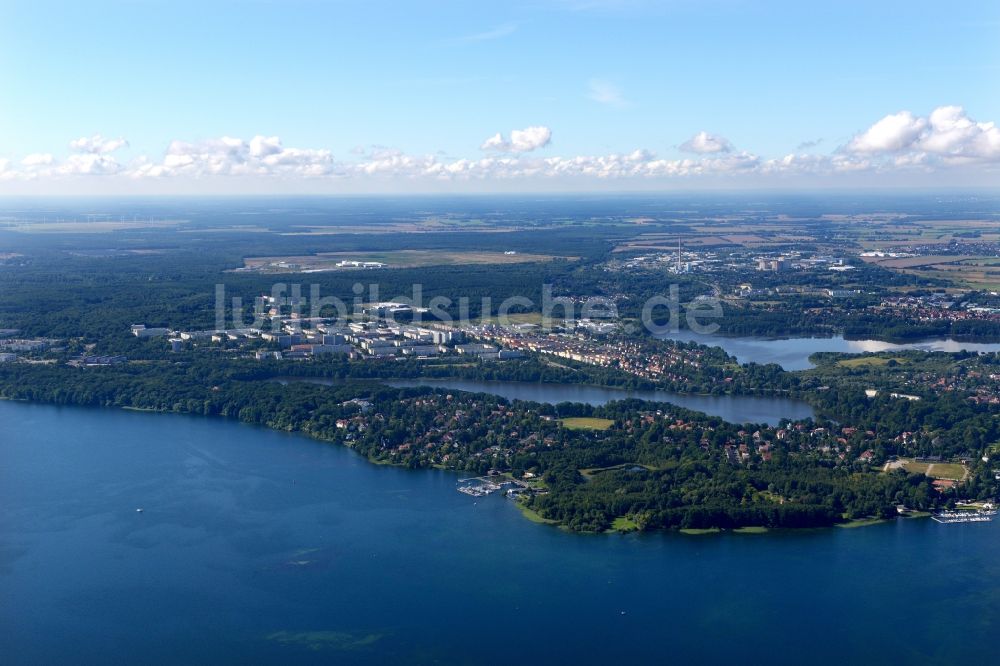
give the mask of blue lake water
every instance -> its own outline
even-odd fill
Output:
[[[911,350],[955,352],[963,351],[982,352],[1000,352],[1000,344],[964,342],[951,339],[930,340],[899,344],[873,340],[847,340],[840,336],[825,338],[803,337],[778,339],[751,337],[729,337],[717,335],[700,335],[686,329],[657,337],[685,341],[693,341],[701,344],[720,347],[729,354],[737,358],[740,363],[756,362],[761,364],[776,363],[789,372],[814,367],[807,358],[814,353],[823,352],[857,353]]]
[[[581,385],[479,380],[422,378],[413,380],[393,380],[386,383],[399,387],[428,386],[473,392],[491,393],[509,399],[515,399],[554,404],[561,402],[575,402],[593,405],[602,405],[612,401],[630,398],[671,403],[689,409],[703,412],[736,423],[767,423],[775,426],[783,417],[794,420],[807,418],[814,415],[814,411],[807,403],[787,398],[733,395],[709,396],[682,394],[659,390],[627,390],[617,388]]]
[[[935,663],[994,663],[1000,619],[1000,532],[995,525],[943,525],[915,518],[858,529],[831,529],[757,535],[576,535],[526,521],[502,496],[476,500],[455,491],[456,474],[374,466],[344,448],[223,420],[0,402],[0,659],[4,664],[385,663],[500,663],[528,659],[542,663]]]

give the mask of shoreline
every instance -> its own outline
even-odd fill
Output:
[[[62,405],[51,402],[12,398],[0,395],[0,400],[57,407],[113,409],[138,413],[187,416],[230,421],[243,426],[261,427],[272,431],[298,435],[326,444],[342,446],[358,455],[370,464],[411,470],[417,472],[429,469],[459,473],[463,470],[435,467],[414,469],[402,464],[376,458],[362,454],[352,447],[344,443],[324,438],[304,430],[286,430],[262,424],[248,423],[237,418],[218,415],[208,415],[162,409],[127,406],[85,405],[74,404]],[[796,528],[770,528],[762,526],[747,526],[733,529],[719,527],[705,528],[653,529],[648,532],[676,532],[687,535],[719,534],[725,532],[744,534],[758,534],[776,531],[794,531],[804,529],[824,529],[834,527],[859,527],[886,522],[893,519],[865,518],[828,526],[824,525]],[[647,532],[633,523],[632,518],[620,517],[614,521],[627,520],[630,524],[619,523],[619,528],[612,527],[602,532],[590,532],[571,530],[556,520],[546,518],[520,501],[514,503],[524,518],[537,524],[551,525],[565,531],[577,534],[626,534],[632,532]],[[931,515],[929,512],[917,512],[911,517],[925,517]]]

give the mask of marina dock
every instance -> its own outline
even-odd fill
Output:
[[[947,510],[941,511],[933,515],[932,519],[941,524],[991,522],[997,514],[997,509],[991,504],[987,504],[979,509],[969,509]]]

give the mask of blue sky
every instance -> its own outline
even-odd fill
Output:
[[[262,187],[283,191],[382,191],[532,189],[625,189],[769,184],[790,187],[859,181],[899,185],[935,182],[989,185],[998,183],[1000,100],[1000,2],[820,2],[545,0],[503,2],[263,0],[134,0],[71,2],[0,0],[0,192],[157,191],[238,191]],[[123,139],[127,142],[73,150],[69,142],[97,135],[96,142]],[[511,131],[542,127],[530,142],[514,145]],[[881,119],[906,111],[866,141],[857,140]],[[272,140],[263,151],[250,148],[257,136]],[[499,132],[493,148],[480,147]]]

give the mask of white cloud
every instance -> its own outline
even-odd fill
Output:
[[[503,138],[502,134],[498,132],[484,141],[480,146],[480,150],[488,150],[507,151],[509,148],[509,143]]]
[[[994,122],[978,122],[968,117],[961,106],[943,106],[935,109],[926,118],[904,111],[886,116],[853,138],[846,147],[846,153],[871,155],[899,167],[932,167],[935,163],[952,164],[964,164],[1000,161],[1000,130]]]
[[[123,138],[112,139],[106,138],[99,134],[95,134],[90,137],[82,137],[75,140],[70,143],[70,148],[76,152],[98,154],[112,153],[124,147],[128,146],[128,142]]]
[[[499,132],[485,140],[480,146],[480,150],[489,150],[510,153],[526,153],[547,146],[551,140],[551,129],[544,126],[532,126],[524,129],[511,131],[509,140],[505,139]]]
[[[117,160],[107,155],[92,153],[79,153],[71,155],[65,160],[56,166],[53,171],[55,175],[111,175],[120,172],[123,167]]]
[[[588,83],[588,88],[587,97],[592,100],[605,105],[621,108],[628,107],[629,103],[624,97],[620,88],[612,82],[600,79],[591,79]]]
[[[864,132],[855,136],[851,141],[848,147],[850,151],[860,153],[868,153],[891,152],[902,150],[913,144],[920,136],[927,126],[926,119],[916,117],[908,111],[903,111],[898,113],[885,116]]]
[[[975,122],[966,115],[963,108],[959,106],[943,106],[936,109],[929,115],[929,131],[921,138],[919,146],[921,150],[951,158],[965,158],[981,160],[1000,160],[1000,130],[994,122]]]
[[[727,153],[733,150],[730,142],[723,137],[711,134],[705,131],[701,131],[680,145],[679,149],[686,152],[701,154]]]
[[[534,126],[519,130],[513,130],[511,133],[511,142],[514,152],[528,152],[545,146],[549,144],[551,140],[551,132],[550,128],[543,126]]]
[[[227,136],[198,142],[172,141],[161,162],[144,161],[135,165],[130,174],[134,177],[165,177],[186,175],[195,177],[212,176],[257,176],[280,175],[307,178],[323,176],[332,173],[333,161],[330,151],[284,147],[279,137],[258,135],[247,141]]]
[[[257,135],[249,143],[250,154],[255,157],[264,157],[275,154],[281,153],[282,149],[280,138],[276,136],[266,137]]]
[[[413,182],[417,188],[441,182],[557,182],[598,180],[626,182],[700,178],[724,180],[732,178],[775,179],[808,177],[819,183],[852,174],[909,174],[940,173],[974,164],[972,173],[985,183],[1000,165],[1000,129],[992,122],[976,122],[960,106],[941,106],[922,118],[906,111],[884,117],[851,139],[847,145],[829,154],[798,152],[774,158],[764,158],[750,151],[737,151],[726,138],[701,131],[679,147],[694,154],[680,159],[664,159],[645,149],[594,155],[538,155],[535,151],[552,143],[550,127],[533,126],[490,137],[479,146],[486,154],[478,158],[448,158],[443,152],[415,155],[375,144],[337,161],[327,149],[286,147],[278,136],[257,135],[247,140],[225,136],[197,141],[172,140],[161,156],[140,156],[123,165],[111,154],[125,143],[123,139],[106,139],[98,135],[72,141],[73,152],[61,160],[49,153],[32,153],[18,160],[0,157],[0,182],[36,181],[78,178],[178,179],[182,182],[252,179],[256,182],[339,181],[363,191],[368,183]]]
[[[53,155],[49,153],[36,153],[28,155],[21,160],[21,165],[30,168],[34,168],[48,166],[54,163],[55,159]]]

